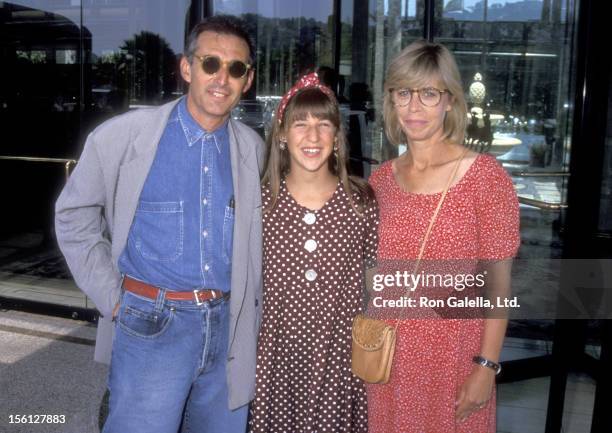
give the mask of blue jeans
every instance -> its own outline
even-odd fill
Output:
[[[229,326],[229,302],[224,299],[217,299],[199,305],[191,301],[165,301],[161,290],[157,300],[146,299],[125,290],[115,324],[116,334],[113,344],[109,383],[110,396],[109,405],[109,414],[102,433],[172,433],[183,432],[206,433],[245,433],[249,405],[229,411],[225,369],[227,354]]]

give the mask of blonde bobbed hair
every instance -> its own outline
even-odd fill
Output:
[[[458,144],[464,143],[467,120],[467,107],[465,99],[459,70],[453,55],[446,47],[438,43],[431,43],[424,40],[420,40],[412,43],[406,47],[393,59],[388,68],[384,85],[383,113],[386,133],[388,140],[395,145],[408,142],[398,119],[396,110],[391,99],[391,90],[401,88],[421,88],[430,83],[432,78],[439,81],[444,90],[448,90],[451,97],[450,101],[451,109],[446,115],[443,126],[443,139]]]

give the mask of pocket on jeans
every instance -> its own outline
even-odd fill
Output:
[[[140,201],[137,208],[132,230],[134,235],[135,247],[144,258],[154,261],[174,261],[182,255],[183,249],[183,202],[150,202]]]
[[[133,296],[125,296],[119,313],[116,320],[120,328],[128,334],[138,337],[147,339],[159,337],[167,330],[174,316],[174,312],[166,307],[161,311],[155,311],[153,302],[145,301]]]
[[[223,233],[222,256],[225,263],[230,263],[232,255],[233,247],[233,235],[235,215],[234,214],[234,207],[226,206],[225,211],[223,225]]]

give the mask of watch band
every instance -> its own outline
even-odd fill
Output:
[[[498,375],[501,371],[501,365],[497,363],[487,359],[479,355],[478,356],[474,356],[472,360],[475,363],[494,370],[496,375]]]

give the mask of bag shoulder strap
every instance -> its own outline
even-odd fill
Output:
[[[453,170],[442,193],[431,219],[428,227],[423,238],[415,266],[412,275],[417,274],[425,249],[428,240],[440,210],[442,206],[451,184],[459,169],[461,163],[469,149],[466,148],[462,153],[455,165]],[[397,319],[395,327],[396,332],[399,324],[399,319]],[[408,286],[405,295],[408,295],[409,288]]]
[[[461,163],[468,150],[469,149],[465,149],[462,153],[455,165],[454,169],[449,177],[446,185],[439,200],[429,224],[422,242],[421,246],[417,260],[417,264],[422,258],[424,254],[426,244],[436,220],[443,203],[454,178],[455,178]]]

